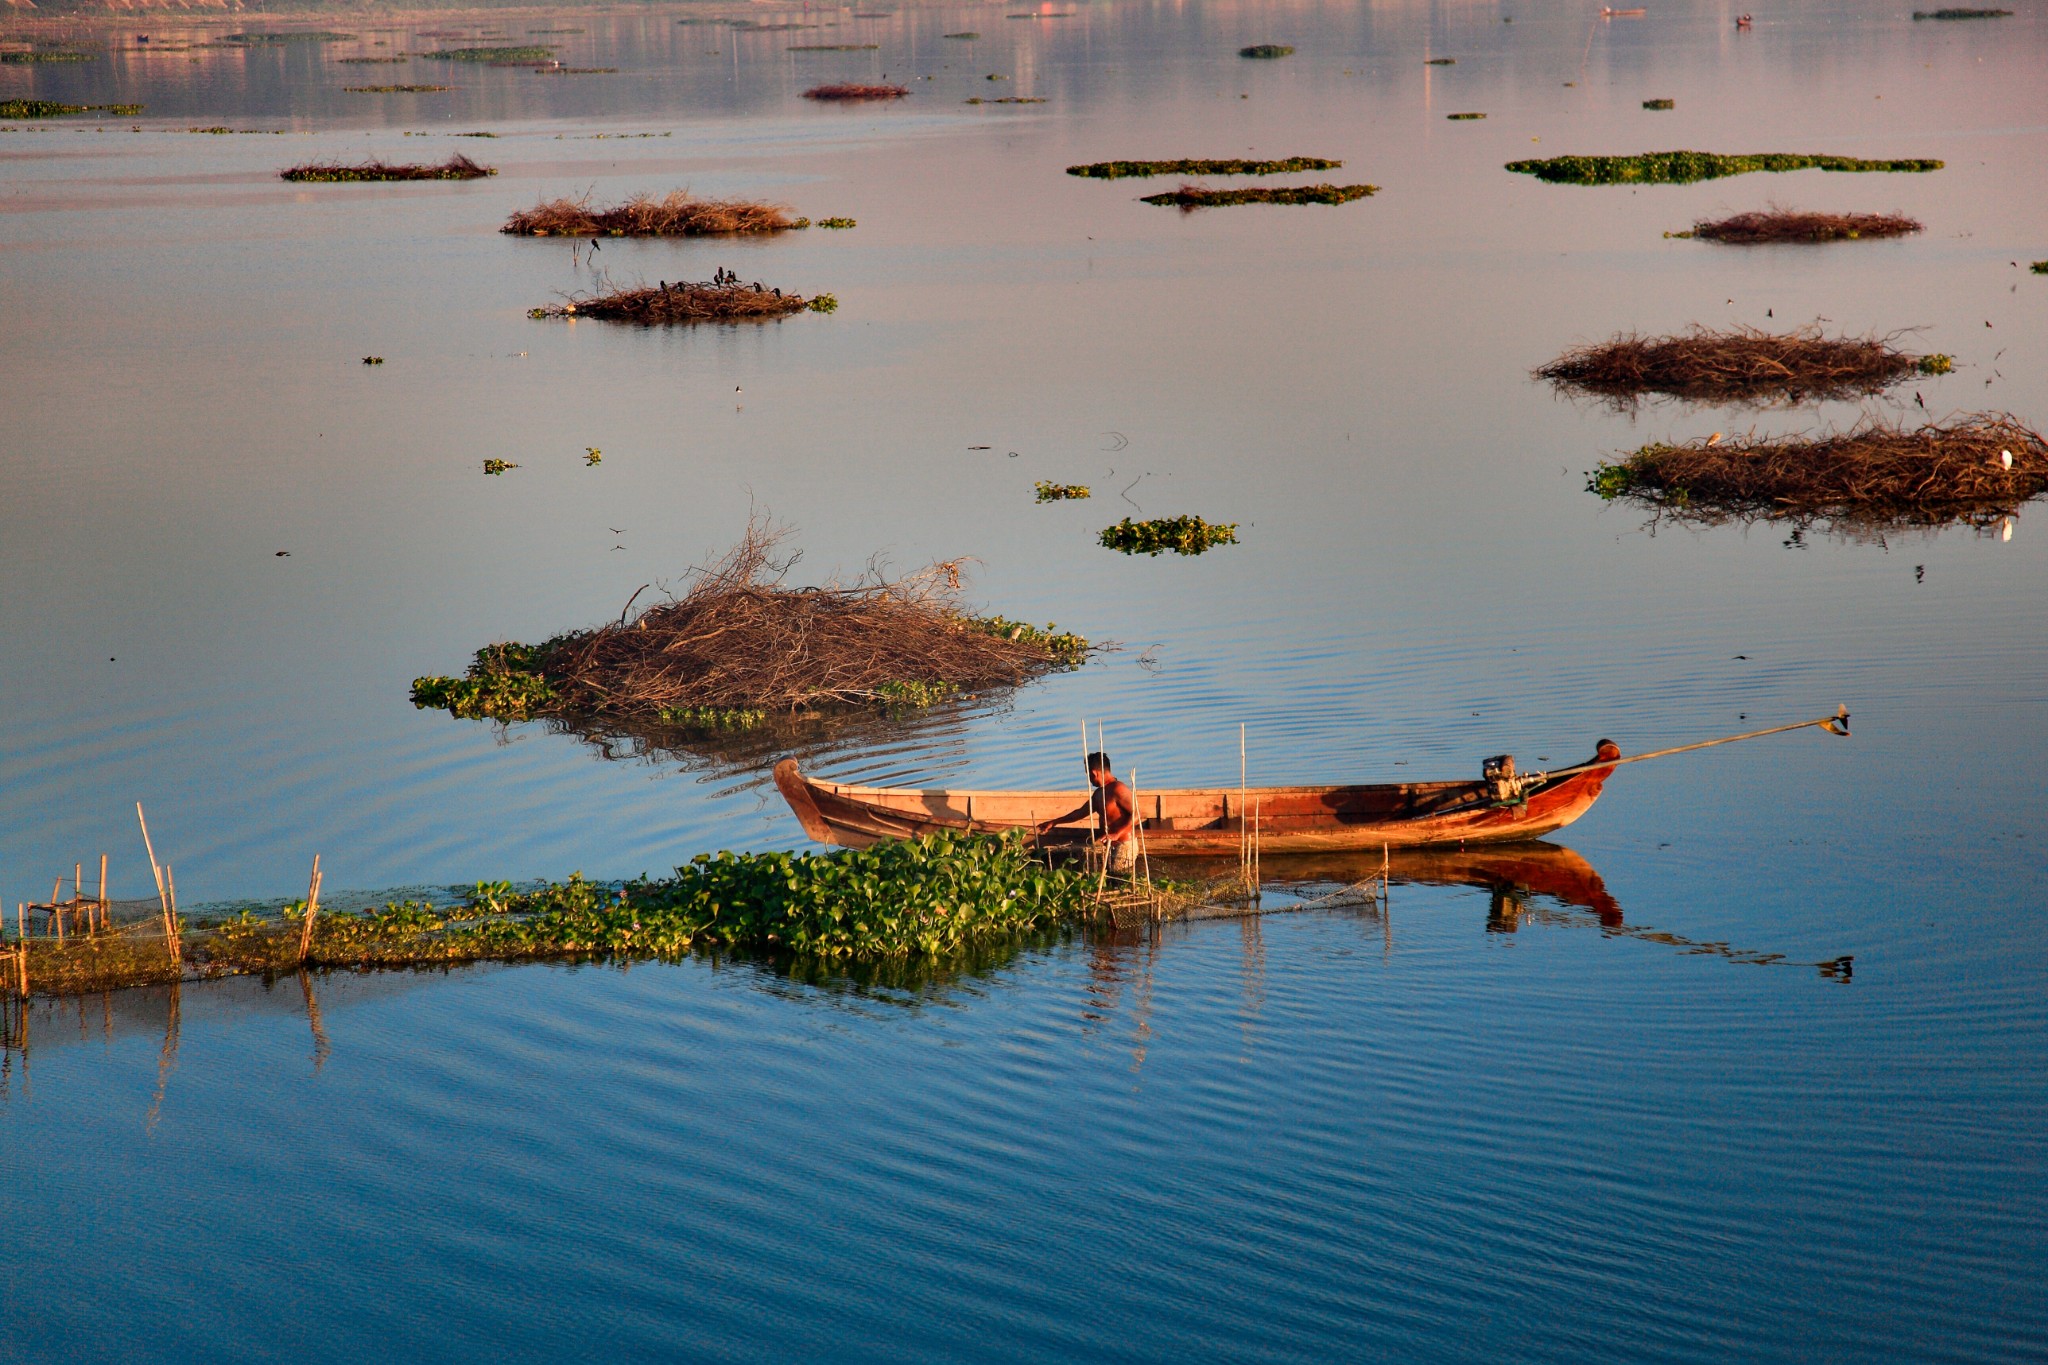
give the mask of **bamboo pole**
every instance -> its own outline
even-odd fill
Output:
[[[102,929],[111,929],[110,909],[107,899],[107,882],[108,854],[102,853],[100,860],[98,896]]]
[[[164,868],[164,877],[167,890],[168,906],[166,922],[167,942],[172,962],[181,965],[182,959],[181,922],[178,914],[173,870],[167,863]]]
[[[147,827],[142,804],[139,800],[136,806],[139,823],[158,892],[167,947],[167,950],[173,939],[171,906],[165,894],[164,875],[156,860],[151,839]]]
[[[319,892],[322,879],[319,856],[316,852],[310,875],[307,903],[296,962],[303,965],[309,950],[315,918],[317,914]]]

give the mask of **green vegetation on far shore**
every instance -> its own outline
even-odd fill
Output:
[[[1256,176],[1334,169],[1343,166],[1340,160],[1298,156],[1274,160],[1218,159],[1132,160],[1109,161],[1068,166],[1065,173],[1077,177],[1107,179],[1146,177],[1164,175],[1233,175]]]
[[[1869,160],[1833,155],[1768,154],[1724,155],[1690,151],[1672,151],[1626,156],[1565,156],[1509,162],[1507,171],[1532,175],[1547,182],[1592,185],[1654,183],[1688,183],[1754,172],[1786,172],[1809,169],[1837,172],[1926,172],[1942,169],[1944,161],[1924,159]]]

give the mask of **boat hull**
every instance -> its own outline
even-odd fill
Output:
[[[1235,856],[1253,832],[1262,853],[1313,853],[1526,841],[1539,838],[1578,820],[1598,799],[1612,766],[1598,766],[1546,783],[1512,804],[1495,801],[1485,783],[1476,781],[1388,784],[1140,791],[1136,799],[1145,849],[1155,856]],[[995,833],[1023,829],[1081,806],[1086,791],[999,791],[863,787],[805,778],[794,759],[784,759],[774,770],[776,784],[812,840],[859,847],[879,839],[917,837],[942,831]],[[1048,845],[1080,845],[1090,839],[1086,826],[1057,827],[1041,839]],[[1619,759],[1618,748],[1604,740],[1594,762]]]

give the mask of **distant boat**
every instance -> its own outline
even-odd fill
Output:
[[[1593,759],[1552,779],[1537,773],[1517,780],[1511,762],[1490,761],[1484,778],[1433,782],[1243,788],[1138,789],[1137,802],[1143,846],[1154,856],[1219,856],[1236,854],[1253,833],[1265,853],[1315,853],[1534,840],[1574,822],[1593,806],[1622,751],[1603,739]],[[775,782],[810,837],[819,842],[863,846],[878,839],[915,837],[942,831],[989,833],[1030,829],[1034,824],[1078,808],[1088,797],[1082,789],[1014,791],[856,786],[815,780],[802,775],[795,759],[784,759],[774,769]],[[1091,840],[1088,825],[1059,826],[1041,839],[1044,845],[1077,847]]]

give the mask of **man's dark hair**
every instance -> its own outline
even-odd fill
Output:
[[[1102,751],[1095,751],[1088,754],[1086,758],[1086,766],[1088,771],[1112,771],[1109,755]]]

